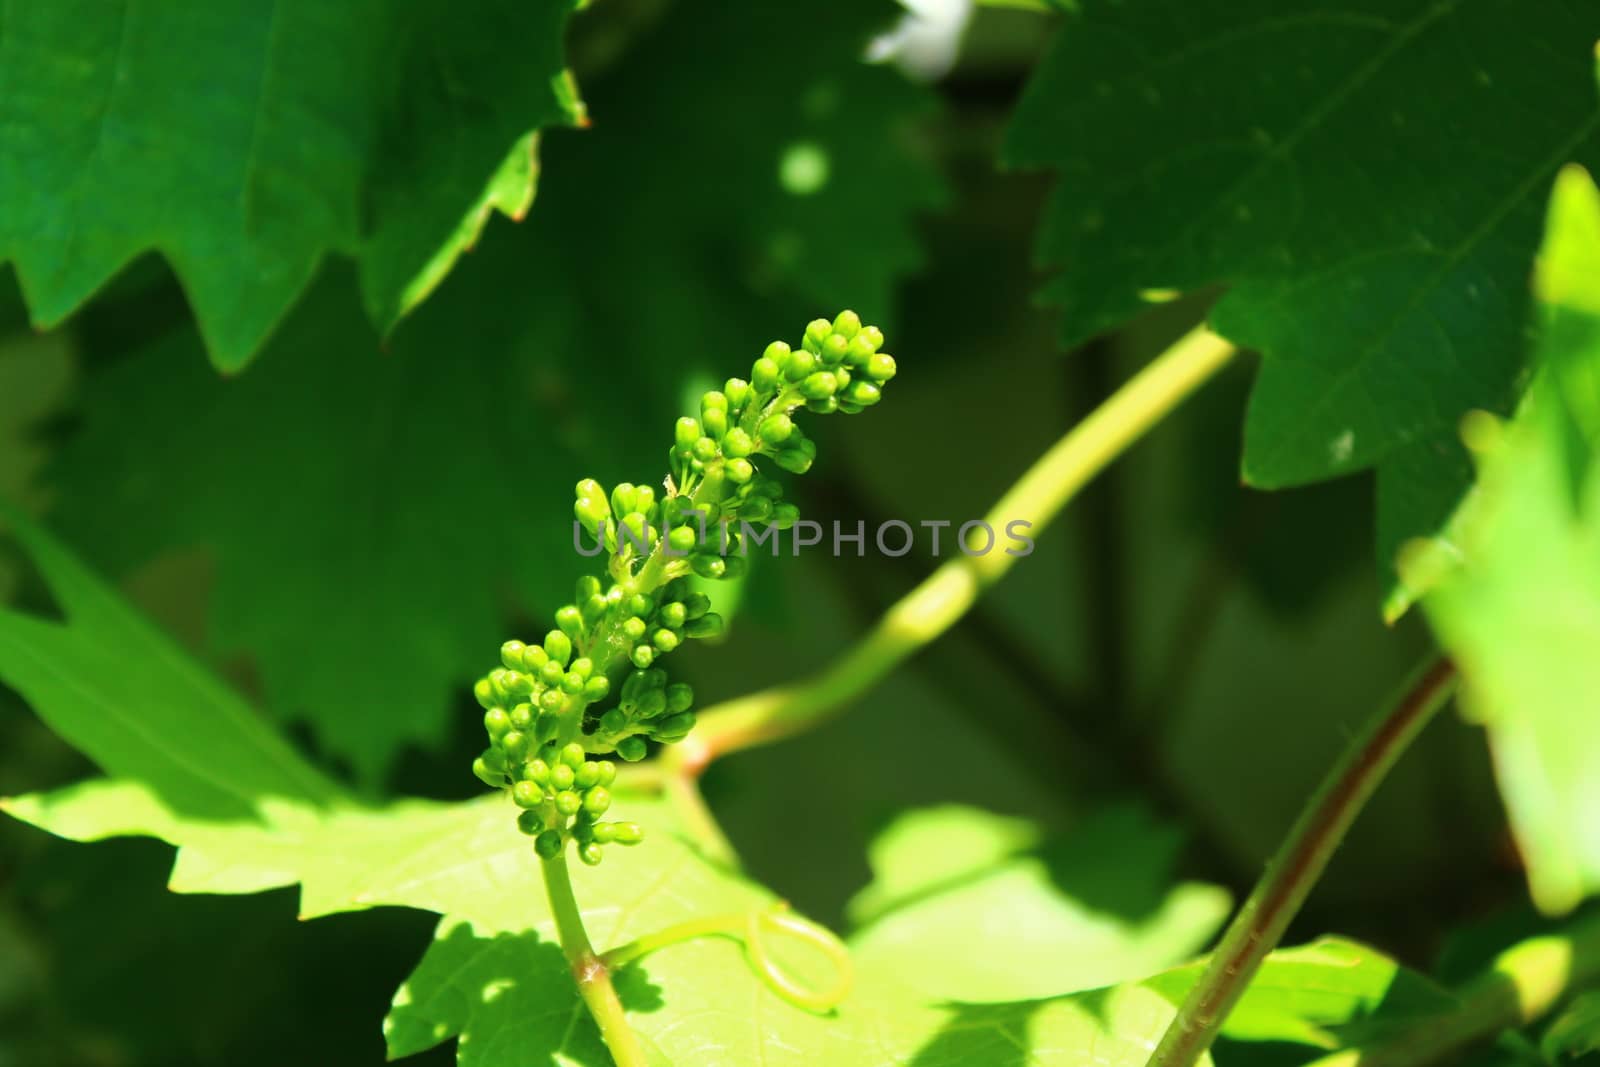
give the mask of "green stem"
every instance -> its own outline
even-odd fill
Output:
[[[1412,1029],[1373,1045],[1342,1050],[1315,1061],[1308,1067],[1422,1067],[1505,1030],[1532,1023],[1556,1006],[1568,992],[1600,980],[1600,916],[1591,916],[1560,933],[1538,937],[1519,943],[1498,956],[1490,968],[1459,992],[1460,1007],[1448,1015],[1427,1017]]]
[[[725,914],[680,923],[654,932],[605,952],[600,959],[609,967],[620,968],[652,952],[682,942],[708,936],[726,936],[743,942],[752,967],[772,991],[799,1008],[819,1013],[830,1012],[846,999],[853,981],[853,968],[847,947],[831,931],[789,911],[785,903],[772,908]],[[768,934],[786,934],[822,953],[835,967],[835,981],[820,990],[797,980],[782,968],[767,947]]]
[[[1192,1067],[1209,1048],[1220,1028],[1268,954],[1279,942],[1360,810],[1402,752],[1440,708],[1454,687],[1456,672],[1450,661],[1440,658],[1419,670],[1394,706],[1382,709],[1347,749],[1304,810],[1247,901],[1228,928],[1198,983],[1192,988],[1148,1063],[1149,1067]]]
[[[560,943],[581,996],[597,1024],[617,1067],[646,1067],[647,1059],[626,1019],[625,1011],[611,981],[611,970],[600,956],[595,953],[587,935],[574,894],[564,850],[551,858],[542,860],[543,876]]]
[[[1020,557],[997,551],[975,556],[957,554],[893,607],[864,639],[822,673],[798,684],[769,689],[703,711],[693,734],[662,756],[675,772],[696,775],[712,760],[733,751],[775,741],[817,724],[878,682],[913,653],[945,632],[969,609],[981,591],[1000,579]],[[1200,326],[1189,332],[1058,441],[997,503],[985,519],[997,529],[1017,520],[1031,523],[1033,534],[1045,527],[1082,487],[1218,371],[1237,351],[1231,343]]]
[[[608,950],[601,955],[602,962],[613,969],[620,969],[653,952],[679,943],[711,936],[724,936],[740,941],[747,922],[747,913],[737,911],[674,924]]]

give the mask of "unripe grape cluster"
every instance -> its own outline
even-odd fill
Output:
[[[641,834],[636,824],[597,821],[609,806],[615,763],[589,755],[613,754],[628,762],[644,758],[650,742],[680,742],[695,726],[692,689],[670,680],[658,661],[690,638],[714,637],[723,627],[707,596],[691,588],[690,574],[707,579],[736,578],[747,569],[739,532],[748,524],[765,523],[784,531],[798,520],[797,508],[782,499],[782,487],[762,466],[803,474],[815,459],[816,446],[794,421],[796,411],[856,413],[877,403],[897,368],[880,331],[847,310],[832,320],[811,321],[799,348],[775,340],[753,364],[749,379],[733,378],[701,398],[698,417],[679,418],[669,456],[670,472],[659,495],[651,486],[620,483],[608,491],[592,478],[577,483],[574,516],[608,555],[605,579],[587,574],[577,582],[574,601],[555,612],[555,627],[536,645],[508,640],[501,648],[501,664],[474,686],[490,743],[473,768],[492,787],[509,789],[521,812],[518,823],[545,859],[555,857],[573,840],[584,863],[598,863],[602,844],[636,844]]]
[[[635,823],[601,821],[611,804],[610,788],[616,777],[616,764],[610,760],[589,760],[582,745],[573,741],[563,746],[545,745],[531,758],[517,761],[514,767],[497,773],[487,761],[477,770],[486,783],[510,789],[513,801],[520,810],[518,828],[535,839],[535,850],[541,857],[552,858],[563,850],[568,840],[576,841],[580,860],[593,866],[601,860],[601,846],[608,843],[632,845],[642,840],[642,831]]]

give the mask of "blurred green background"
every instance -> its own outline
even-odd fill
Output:
[[[348,266],[331,262],[255,362],[231,379],[210,367],[177,284],[158,258],[142,258],[59,331],[32,332],[10,279],[0,298],[0,492],[23,501],[152,615],[289,726],[308,753],[370,794],[475,795],[468,764],[482,741],[468,687],[505,635],[538,633],[580,569],[568,546],[571,483],[652,478],[685,397],[748,364],[768,341],[847,304],[883,326],[902,369],[889,400],[867,418],[818,420],[819,464],[793,488],[806,514],[823,522],[976,518],[1068,426],[1205,312],[1203,297],[1164,306],[1078,351],[1059,352],[1031,258],[1049,179],[996,169],[1001,132],[1050,26],[1031,12],[980,9],[958,38],[933,33],[896,66],[859,63],[862,43],[894,23],[881,8],[840,2],[830,30],[737,3],[705,4],[689,19],[664,4],[603,0],[575,19],[569,48],[593,127],[544,134],[538,201],[521,225],[498,220],[431,299],[385,340],[364,320]],[[1381,625],[1369,475],[1271,495],[1238,487],[1239,424],[1253,369],[1248,359],[1215,382],[1086,492],[1014,573],[951,632],[832,725],[716,765],[704,788],[752,873],[821,921],[843,924],[846,902],[868,882],[867,843],[903,808],[957,801],[1062,825],[1114,799],[1142,804],[1186,834],[1181,873],[1245,890],[1353,726],[1390,692],[1428,647],[1418,624]],[[295,924],[291,892],[248,898],[177,897],[163,891],[170,850],[148,841],[72,846],[0,821],[0,1067],[382,1062],[378,1018],[425,944],[432,916],[388,911]],[[1413,965],[1431,964],[1449,927],[1511,907],[1521,895],[1479,733],[1445,715],[1383,788],[1296,928],[1302,936],[1333,930],[1379,942]],[[685,650],[676,663],[706,704],[822,666],[933,566],[924,541],[909,557],[762,562],[728,603],[736,622],[725,646]],[[0,693],[0,795],[54,786],[87,769],[9,693]],[[10,555],[0,557],[0,596],[40,606],[36,580]]]

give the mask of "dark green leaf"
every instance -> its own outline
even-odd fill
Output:
[[[1243,475],[1261,488],[1294,485],[1378,465],[1385,566],[1400,538],[1435,531],[1466,486],[1448,443],[1459,415],[1473,407],[1508,408],[1518,383],[1527,263],[1536,244],[1542,195],[1557,167],[1571,159],[1600,161],[1593,68],[1600,9],[1552,3],[1369,0],[1331,10],[1310,0],[1194,3],[1086,0],[1066,24],[1026,93],[1007,142],[1011,163],[1059,170],[1061,180],[1040,240],[1041,256],[1061,271],[1046,292],[1064,311],[1063,338],[1075,341],[1123,321],[1155,294],[1225,282],[1230,287],[1213,312],[1217,329],[1265,357],[1246,420]],[[1397,614],[1411,595],[1402,590],[1388,599]]]
[[[31,511],[37,511],[44,502],[34,483],[37,470],[44,464],[48,451],[39,437],[39,423],[62,410],[76,376],[72,349],[68,338],[60,334],[39,336],[20,332],[0,339],[0,497],[21,502]],[[4,550],[0,548],[0,604],[8,599],[15,585],[14,569]]]
[[[359,259],[368,310],[385,329],[421,299],[481,228],[491,207],[520,214],[533,191],[530,131],[575,119],[581,111],[563,68],[560,44],[572,0],[431,2],[397,7],[367,0],[225,1],[194,11],[130,0],[112,4],[66,0],[19,8],[7,15],[0,67],[9,116],[0,139],[0,257],[14,261],[36,323],[55,325],[134,258],[151,250],[166,256],[185,288],[214,362],[235,370],[252,357],[331,252]]]
[[[1541,1050],[1553,1061],[1564,1057],[1577,1058],[1600,1052],[1600,993],[1589,993],[1577,997],[1552,1023],[1540,1043]]]
[[[385,354],[353,308],[351,287],[336,278],[318,286],[273,341],[271,357],[238,380],[218,380],[196,356],[197,340],[186,334],[134,354],[90,379],[84,433],[63,451],[57,476],[68,485],[58,518],[106,564],[123,571],[171,548],[200,548],[215,564],[213,644],[222,652],[255,654],[270,706],[291,718],[310,717],[321,744],[371,782],[406,743],[436,743],[444,734],[443,712],[504,639],[502,596],[511,592],[548,605],[567,597],[584,561],[572,549],[571,486],[584,472],[580,450],[594,460],[627,445],[648,463],[671,420],[620,420],[603,431],[567,408],[579,385],[574,368],[520,327],[515,306],[463,308],[458,289],[425,310]],[[473,263],[467,282],[497,265],[487,249]]]

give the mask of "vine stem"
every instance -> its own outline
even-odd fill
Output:
[[[1440,657],[1418,670],[1393,706],[1382,709],[1350,744],[1303,811],[1261,879],[1225,933],[1197,984],[1192,988],[1148,1062],[1148,1067],[1192,1067],[1212,1044],[1223,1023],[1267,956],[1277,945],[1361,809],[1403,751],[1444,703],[1455,686],[1457,672],[1450,661]]]
[[[773,992],[801,1008],[821,1014],[832,1010],[845,1000],[853,982],[853,968],[848,947],[828,929],[790,912],[786,903],[781,902],[774,907],[717,915],[675,924],[604,952],[600,959],[611,968],[621,968],[654,951],[689,940],[711,936],[725,936],[741,942],[755,971]],[[819,990],[795,979],[778,964],[767,944],[768,934],[780,933],[804,943],[828,958],[836,970],[833,984]]]
[[[1020,557],[994,551],[979,555],[957,554],[892,607],[862,641],[818,675],[796,684],[769,689],[718,705],[701,713],[694,733],[662,754],[669,774],[698,776],[711,761],[734,751],[769,743],[815,726],[882,679],[909,656],[944,633],[968,610],[982,591],[1002,577]],[[1231,360],[1237,348],[1201,324],[1188,332],[1061,438],[1012,487],[984,518],[992,528],[1023,520],[1036,532],[1049,524],[1080,489]]]
[[[647,1059],[637,1037],[627,1023],[625,1012],[611,979],[611,969],[592,947],[575,898],[564,850],[553,857],[541,860],[544,881],[556,926],[558,939],[582,998],[594,1019],[617,1067],[647,1067]]]
[[[1447,1015],[1426,1017],[1417,1025],[1387,1040],[1367,1046],[1342,1050],[1314,1061],[1309,1067],[1421,1067],[1505,1030],[1532,1023],[1556,1006],[1569,991],[1600,979],[1600,917],[1592,916],[1560,932],[1523,941],[1501,953],[1487,970],[1458,992],[1460,1007]]]

